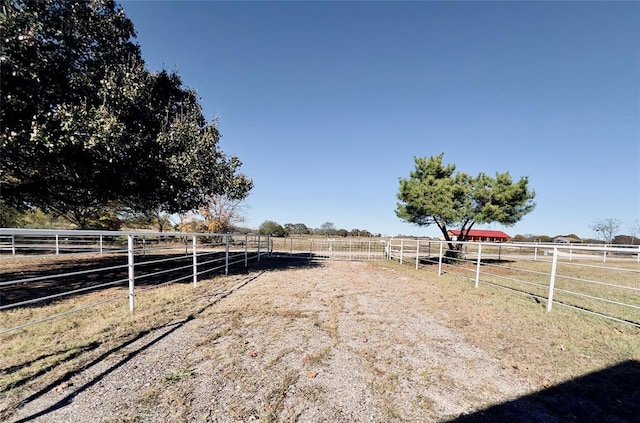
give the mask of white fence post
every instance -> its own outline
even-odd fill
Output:
[[[415,269],[418,270],[419,264],[419,256],[420,258],[419,251],[419,240],[420,239],[416,240],[416,264]]]
[[[245,234],[244,251],[245,255],[244,266],[247,267],[248,267],[248,234]]]
[[[553,251],[553,255],[551,273],[549,287],[549,291],[547,305],[547,312],[550,312],[552,309],[553,298],[555,281],[557,269],[558,251],[557,247],[554,247]]]
[[[603,263],[606,263],[607,253],[607,245],[605,244],[604,248],[603,259]]]
[[[99,238],[99,251],[101,257],[103,254],[103,235],[100,235]]]
[[[55,236],[55,247],[56,255],[59,255],[59,236],[57,233]]]
[[[16,255],[16,248],[15,239],[15,235],[11,235],[11,239],[12,255]],[[639,254],[639,259],[640,257],[640,252]]]
[[[192,245],[193,267],[193,286],[196,287],[197,285],[197,236],[193,234],[192,239]]]
[[[129,293],[129,305],[130,313],[133,313],[135,309],[134,272],[134,236],[130,234],[128,236],[128,271]]]
[[[229,263],[229,246],[230,236],[231,235],[227,234],[225,236],[225,275],[229,274],[228,273]]]
[[[534,261],[537,261],[537,258],[538,248],[536,243],[536,247],[534,249]]]
[[[478,245],[477,259],[476,268],[475,287],[478,288],[479,284],[480,271],[481,261],[481,255],[482,245],[480,242]]]
[[[438,276],[441,276],[442,272],[442,264],[443,256],[442,258],[443,252],[443,243],[441,240],[439,248],[439,253],[438,272]]]
[[[573,250],[571,246],[570,245],[569,252],[569,260],[571,263],[572,259],[572,250]]]

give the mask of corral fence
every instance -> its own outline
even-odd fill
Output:
[[[222,234],[200,233],[34,230],[24,229],[0,229],[0,312],[45,304],[99,290],[109,292],[104,299],[35,321],[9,327],[0,326],[0,334],[112,301],[128,298],[130,313],[135,310],[137,292],[176,282],[197,284],[200,277],[228,273],[231,267],[244,268],[269,256],[315,260],[373,261],[396,260],[417,270],[430,270],[438,275],[453,274],[467,279],[477,287],[485,284],[530,297],[546,306],[547,311],[558,305],[640,327],[640,246],[599,246],[552,244],[452,242],[455,254],[449,253],[449,242],[430,239],[416,239],[271,237],[252,234]]]
[[[231,267],[247,267],[251,263],[258,262],[270,254],[270,240],[269,236],[201,233],[93,231],[10,229],[0,229],[0,311],[45,304],[94,291],[117,288],[110,297],[63,312],[68,314],[112,301],[128,297],[130,313],[135,310],[137,292],[177,282],[187,282],[197,286],[199,278],[216,274],[228,274]],[[10,332],[35,323],[56,318],[60,314],[10,327],[0,327],[0,334]]]
[[[550,312],[555,304],[632,325],[640,328],[640,246],[585,246],[578,244],[550,244],[452,242],[453,250],[446,241],[407,239],[390,239],[389,244],[389,258],[397,260],[402,264],[414,266],[416,270],[428,268],[436,270],[439,277],[445,273],[458,275],[471,281],[475,287],[485,284],[508,290],[515,293],[529,296],[546,305],[546,310]]]
[[[312,260],[335,260],[358,261],[376,261],[388,259],[388,239],[372,238],[358,238],[352,239],[330,238],[286,237],[271,237],[271,244],[272,255],[280,257],[309,259]]]

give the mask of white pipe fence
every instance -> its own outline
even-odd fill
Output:
[[[640,327],[640,246],[595,246],[548,244],[453,242],[449,243],[437,240],[391,239],[389,243],[389,258],[397,260],[402,264],[414,264],[416,269],[437,266],[438,277],[445,273],[454,274],[473,280],[475,288],[482,282],[521,294],[528,295],[546,303],[546,311],[551,312],[554,305],[559,305]]]
[[[231,266],[247,266],[265,256],[326,260],[377,261],[392,259],[419,269],[437,268],[437,275],[455,274],[472,280],[475,287],[486,284],[533,297],[545,304],[549,313],[556,304],[640,327],[640,246],[603,246],[551,244],[452,242],[453,252],[448,242],[429,239],[329,238],[279,238],[253,235],[157,232],[71,231],[16,229],[0,229],[0,311],[50,302],[100,289],[126,287],[130,313],[135,311],[136,294],[142,290],[189,279],[195,288],[202,276],[214,272],[227,274]],[[53,264],[39,272],[32,260]],[[0,335],[34,323],[27,322],[19,327],[0,328]],[[11,271],[17,263],[25,263],[19,272]],[[70,312],[66,312],[43,319],[48,320]],[[60,274],[54,266],[62,267]]]
[[[315,260],[371,261],[383,260],[387,258],[388,254],[387,248],[388,244],[387,240],[364,238],[355,238],[346,239],[338,238],[278,237],[272,237],[271,242],[272,254],[279,257],[296,258]]]
[[[129,310],[133,314],[136,306],[136,295],[139,291],[189,279],[195,288],[200,277],[215,272],[228,274],[230,267],[246,267],[271,253],[269,236],[201,233],[37,230],[27,229],[0,229],[0,311],[15,308],[49,303],[61,299],[107,288],[127,287]],[[37,323],[68,314],[70,310],[36,321],[28,322],[12,327],[0,327],[0,335]],[[94,306],[123,297],[119,294],[110,299],[96,302]],[[80,311],[93,305],[79,306],[76,311]]]

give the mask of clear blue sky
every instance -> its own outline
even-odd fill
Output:
[[[394,214],[399,177],[406,177],[414,166],[413,157],[445,153],[444,160],[471,174],[509,171],[515,180],[526,175],[537,194],[535,210],[510,229],[496,224],[481,227],[504,230],[511,235],[528,233],[553,235],[575,233],[582,237],[596,237],[588,225],[599,218],[617,218],[623,221],[623,233],[640,214],[640,2],[158,2],[122,1],[123,7],[136,26],[143,56],[151,70],[177,69],[186,85],[197,89],[208,119],[219,115],[223,150],[242,159],[243,169],[256,183],[248,199],[245,226],[257,228],[264,220],[318,227],[326,221],[349,230],[355,228],[388,235],[407,234],[438,236],[437,228],[419,228],[401,221]]]

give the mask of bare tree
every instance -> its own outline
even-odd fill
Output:
[[[631,244],[634,245],[637,238],[640,233],[640,220],[636,219],[636,220],[632,221],[630,225],[629,226],[629,231],[631,238]]]
[[[233,225],[244,222],[245,219],[243,214],[244,210],[244,205],[243,200],[233,199],[225,195],[215,195],[208,198],[207,205],[200,208],[200,214],[204,217],[207,228],[210,232],[228,232]]]
[[[322,224],[320,228],[322,231],[327,237],[331,235],[335,232],[335,225],[331,222],[326,222]]]
[[[207,198],[207,204],[199,209],[197,212],[193,212],[180,216],[181,221],[178,226],[180,230],[190,232],[202,232],[221,233],[228,232],[235,224],[244,222],[244,204],[242,200],[233,199],[225,195],[215,195]]]
[[[619,219],[615,218],[605,218],[594,221],[590,226],[593,231],[602,235],[602,237],[607,244],[610,244],[620,228],[622,223]]]

